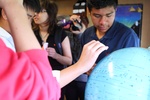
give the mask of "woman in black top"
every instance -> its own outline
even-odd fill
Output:
[[[56,4],[48,0],[41,0],[41,12],[36,14],[36,16],[34,18],[34,22],[35,24],[33,28],[36,36],[38,40],[42,47],[43,45],[43,43],[47,42],[48,44],[48,48],[46,49],[48,52],[48,57],[53,70],[60,70],[64,68],[57,68],[63,66],[71,65],[72,61],[72,57],[71,52],[69,39],[65,32],[65,31],[62,30],[61,39],[61,44],[60,44],[62,48],[62,54],[60,54],[57,50],[61,48],[57,48],[55,41],[56,31],[62,29],[58,26],[57,25],[57,20],[56,16],[57,16],[58,9]]]
[[[41,46],[43,46],[43,43],[48,43],[48,47],[46,49],[48,53],[48,58],[53,70],[60,70],[64,69],[64,66],[67,66],[72,64],[72,56],[71,52],[70,43],[69,39],[65,32],[58,26],[57,25],[57,15],[58,9],[56,4],[55,3],[48,0],[41,0],[40,3],[41,7],[41,11],[40,12],[35,14],[33,28],[36,36]],[[58,31],[56,30],[62,30],[61,33],[60,44],[56,43],[55,38],[60,38],[55,35],[59,33],[57,33]],[[64,100],[64,94],[65,88],[63,88],[62,91],[61,99],[59,100]],[[58,53],[59,49],[62,49],[62,55],[59,51]]]

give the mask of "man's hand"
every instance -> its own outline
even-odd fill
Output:
[[[0,0],[0,7],[3,8],[8,7],[9,9],[9,5],[11,5],[18,4],[23,5],[23,0]]]

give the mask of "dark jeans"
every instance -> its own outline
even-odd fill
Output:
[[[65,93],[66,97],[66,100],[84,100],[84,96],[85,92],[86,82],[74,81],[71,82],[71,83],[66,86],[66,95]]]

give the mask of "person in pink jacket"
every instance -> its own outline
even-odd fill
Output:
[[[0,90],[1,88],[0,95],[0,99],[3,100],[59,100],[60,96],[60,88],[64,86],[73,80],[81,74],[87,72],[92,66],[95,62],[97,58],[100,53],[108,48],[108,47],[96,41],[92,41],[85,45],[80,58],[78,62],[71,66],[61,71],[60,72],[60,77],[59,84],[56,79],[52,74],[52,70],[49,64],[47,57],[47,52],[44,50],[42,50],[32,31],[30,22],[28,20],[26,12],[23,6],[23,0],[0,0],[0,8],[4,8],[3,9],[6,14],[11,30],[11,34],[14,40],[15,46],[16,48],[16,52],[7,47],[1,39],[0,40]]]

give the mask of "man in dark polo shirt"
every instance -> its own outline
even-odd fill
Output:
[[[81,39],[81,43],[83,47],[84,45],[92,40],[97,40],[102,43],[108,46],[109,48],[109,49],[100,54],[97,60],[93,66],[93,67],[102,59],[109,54],[116,50],[129,47],[139,47],[140,45],[140,41],[137,35],[133,30],[122,24],[116,21],[115,22],[115,18],[118,2],[117,0],[87,0],[87,4],[90,14],[91,19],[93,24],[94,25],[86,29],[82,35]],[[89,75],[92,70],[91,68],[91,71],[88,72]],[[88,78],[84,77],[82,78],[86,79]]]
[[[93,25],[87,29],[85,31],[82,36],[81,41],[82,46],[87,43],[91,41],[92,40],[97,40],[106,45],[109,46],[109,49],[105,51],[101,54],[99,56],[96,62],[97,63],[103,58],[114,51],[120,49],[130,47],[139,47],[140,45],[140,41],[136,33],[130,28],[116,21],[115,22],[115,18],[118,2],[117,0],[88,0],[87,4],[90,14]]]

